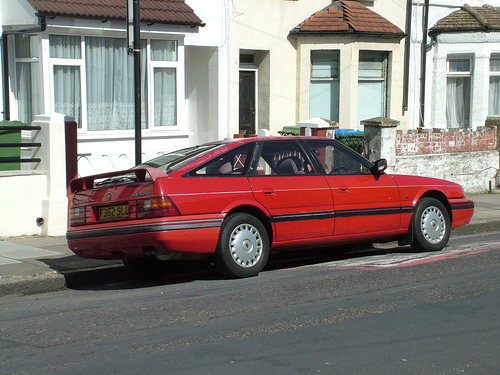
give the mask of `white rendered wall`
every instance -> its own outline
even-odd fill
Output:
[[[17,172],[13,171],[1,171],[0,176],[0,207],[2,207],[2,213],[0,216],[0,237],[31,235],[41,234],[41,228],[37,226],[36,222],[37,218],[42,216],[42,208],[41,201],[46,197],[46,182],[47,178],[44,173],[21,171]]]

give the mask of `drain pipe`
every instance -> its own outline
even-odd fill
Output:
[[[425,107],[426,71],[426,63],[427,41],[428,28],[429,10],[429,0],[425,0],[424,4],[423,25],[423,32],[421,46],[421,58],[420,81],[420,104],[419,123],[419,127],[424,127]]]
[[[37,14],[39,22],[39,26],[37,27],[17,30],[7,30],[3,31],[1,39],[2,43],[2,68],[3,84],[2,91],[3,89],[4,107],[4,120],[10,120],[10,97],[9,76],[9,72],[8,39],[8,35],[38,33],[46,31],[46,17],[41,15]]]
[[[403,113],[408,111],[409,91],[409,67],[410,63],[411,33],[412,9],[412,0],[407,0],[406,9],[406,23],[405,25],[406,41],[404,53],[404,66],[403,89]]]

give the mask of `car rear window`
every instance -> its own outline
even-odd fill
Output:
[[[226,142],[205,144],[178,150],[165,154],[136,166],[135,168],[155,168],[166,171],[167,173],[173,171],[206,154],[228,143]]]

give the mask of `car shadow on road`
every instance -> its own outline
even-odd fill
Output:
[[[77,290],[121,290],[136,289],[206,280],[206,281],[219,280],[227,278],[209,261],[169,261],[160,263],[145,275],[138,276],[131,275],[119,260],[108,261],[104,260],[83,259],[76,256],[67,256],[69,257],[39,259],[51,268],[64,276],[67,288]],[[388,244],[335,246],[337,247],[305,249],[281,252],[270,255],[268,263],[262,272],[267,272],[275,270],[281,270],[325,263],[365,257],[382,256],[393,253],[412,253],[417,252],[408,246],[401,247],[394,243]]]

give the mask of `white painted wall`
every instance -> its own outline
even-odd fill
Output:
[[[12,28],[24,28],[27,26],[38,26],[38,17],[34,16],[33,7],[25,0],[0,0],[0,6],[1,10],[0,15],[2,19],[2,24],[7,25]]]
[[[46,195],[46,181],[47,177],[45,173],[38,172],[18,171],[0,171],[0,207],[2,207],[2,211],[0,215],[0,237],[30,235],[41,234],[41,230],[36,223],[37,218],[42,216],[42,200]]]
[[[0,217],[0,236],[15,236],[39,234],[39,235],[60,236],[65,235],[67,226],[67,213],[68,205],[66,179],[66,153],[65,130],[65,116],[59,114],[39,115],[33,123],[41,127],[40,131],[32,132],[37,135],[33,142],[39,142],[43,145],[32,156],[41,158],[41,162],[36,164],[34,171],[0,171],[0,206],[2,210]],[[38,227],[37,222],[38,217],[43,219],[43,224]]]

